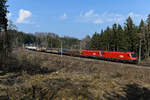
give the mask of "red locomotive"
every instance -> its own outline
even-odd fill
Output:
[[[137,58],[134,52],[118,52],[106,51],[92,50],[82,50],[81,53],[81,55],[88,56],[97,57],[111,60],[115,60],[128,61],[136,62],[137,60]]]

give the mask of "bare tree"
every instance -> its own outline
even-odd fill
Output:
[[[81,40],[80,44],[80,48],[83,49],[89,49],[89,43],[91,39],[89,35],[88,35],[82,40]]]

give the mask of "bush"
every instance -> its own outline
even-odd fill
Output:
[[[7,58],[5,62],[6,62],[5,66],[1,67],[0,71],[1,69],[4,73],[13,72],[18,73],[27,72],[27,73],[32,75],[36,74],[40,74],[40,73],[42,74],[47,73],[52,71],[48,70],[48,68],[43,67],[43,69],[40,65],[41,60],[38,56],[34,55],[31,55],[29,56],[25,54],[12,54],[11,56]]]

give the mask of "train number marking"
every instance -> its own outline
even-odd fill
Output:
[[[93,53],[93,55],[96,55],[96,53]]]

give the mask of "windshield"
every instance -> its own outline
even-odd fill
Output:
[[[101,55],[104,55],[104,53],[105,52],[101,51]]]

